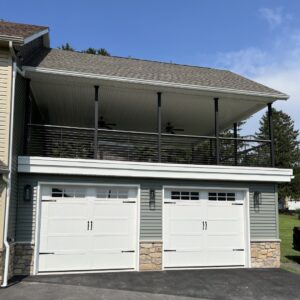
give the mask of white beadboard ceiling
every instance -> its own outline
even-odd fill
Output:
[[[37,103],[48,124],[81,127],[94,127],[94,83],[85,80],[65,78],[61,76],[40,76],[36,75],[31,77],[31,87]],[[113,82],[99,83],[99,116],[104,116],[105,121],[118,124],[113,129],[143,131],[151,132],[156,130],[157,114],[157,88],[148,88],[119,85]],[[162,120],[163,128],[169,121],[177,128],[184,128],[183,134],[210,135],[214,133],[214,104],[213,97],[207,95],[183,94],[169,90],[162,93]],[[228,98],[228,94],[225,98],[220,97],[219,106],[220,128],[231,127],[234,122],[247,118],[264,107],[266,103],[249,99]]]

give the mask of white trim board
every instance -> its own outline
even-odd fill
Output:
[[[125,177],[155,178],[176,179],[208,180],[225,181],[277,182],[290,182],[293,177],[293,169],[266,168],[258,167],[246,167],[207,165],[189,165],[136,162],[112,161],[103,160],[59,158],[43,157],[18,156],[18,173],[35,173],[44,174],[67,175],[102,176]]]
[[[30,77],[29,72],[60,75],[67,76],[87,78],[91,79],[104,80],[108,80],[118,82],[122,82],[140,84],[161,87],[182,89],[199,91],[206,92],[213,92],[229,94],[240,95],[252,96],[263,97],[269,98],[277,100],[286,100],[290,97],[288,95],[281,93],[263,92],[243,90],[228,88],[214,87],[191,84],[178,83],[162,81],[123,77],[119,76],[113,76],[101,74],[89,73],[84,72],[55,69],[41,67],[23,66],[27,77]]]

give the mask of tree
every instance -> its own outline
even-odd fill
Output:
[[[92,54],[97,55],[110,56],[109,52],[106,49],[102,48],[98,49],[92,48],[86,48],[88,49],[81,51],[84,53]]]
[[[82,53],[86,53],[90,54],[106,56],[110,56],[110,53],[104,48],[95,49],[95,48],[90,47],[85,50],[81,51]],[[61,47],[57,47],[60,49],[68,51],[75,51],[75,50],[68,42],[64,44],[63,43]]]
[[[61,47],[58,48],[60,49],[68,51],[75,51],[75,50],[68,42],[64,44],[63,43]]]
[[[281,168],[293,168],[296,178],[290,183],[279,184],[279,199],[284,199],[287,197],[292,197],[292,198],[300,196],[299,189],[300,189],[299,184],[300,179],[299,178],[300,174],[299,170],[300,164],[299,139],[298,141],[299,131],[294,129],[294,122],[289,115],[280,110],[276,110],[275,108],[272,108],[273,118],[274,141],[275,149],[275,166]],[[268,113],[266,112],[260,121],[260,126],[256,135],[256,139],[269,139],[268,120]]]

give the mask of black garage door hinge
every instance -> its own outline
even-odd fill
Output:
[[[232,205],[243,205],[243,203],[232,203]]]
[[[43,200],[40,201],[44,202],[57,202],[57,200],[53,199],[47,199]]]
[[[40,252],[39,255],[53,255],[56,253],[52,252]]]
[[[165,249],[164,252],[176,252],[176,250],[172,249]]]
[[[120,252],[125,253],[133,253],[136,251],[134,250],[123,250]]]
[[[136,201],[123,201],[123,203],[136,203]]]
[[[170,201],[165,201],[164,204],[176,204],[176,202]]]
[[[244,249],[232,249],[232,251],[244,251]]]

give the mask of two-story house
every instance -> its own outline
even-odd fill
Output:
[[[280,243],[278,235],[277,182],[290,182],[293,170],[276,168],[274,161],[274,146],[272,124],[272,102],[289,99],[287,95],[228,71],[208,68],[127,58],[96,55],[53,49],[49,45],[49,31],[47,27],[0,22],[0,156],[2,167],[0,215],[1,237],[1,262],[4,287],[12,274],[22,275],[67,272],[96,272],[113,270],[126,271],[232,267],[279,267]],[[239,136],[238,123],[266,107],[269,113],[269,136],[263,140]],[[229,128],[234,128],[231,136],[222,132]]]

